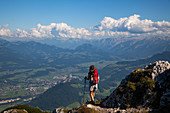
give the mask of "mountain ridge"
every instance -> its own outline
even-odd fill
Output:
[[[149,56],[151,56],[155,54],[170,50],[170,37],[136,37],[132,38],[121,38],[123,39],[116,38],[118,39],[111,38],[99,40],[96,44],[97,47],[100,47],[114,53],[116,56],[120,56],[120,57],[128,59],[129,58],[145,58]]]
[[[63,64],[68,66],[73,65],[80,63],[95,61],[104,60],[115,60],[119,59],[117,58],[111,54],[99,49],[98,48],[94,46],[90,46],[90,48],[84,50],[74,49],[75,50],[69,49],[65,49],[54,46],[46,45],[48,44],[43,44],[36,42],[32,41],[28,42],[9,42],[4,40],[0,40],[0,48],[4,55],[11,56],[11,54],[13,54],[12,57],[15,57],[21,60],[15,60],[13,61],[15,64],[22,65],[23,68],[27,68],[27,66],[28,65],[35,67],[53,66],[58,65],[63,65]],[[11,58],[8,59],[2,56],[1,54],[1,59],[6,59],[1,62],[6,62],[11,60]],[[25,62],[27,65],[23,65],[25,64],[23,63],[18,63],[21,62]],[[5,67],[7,66],[2,66],[2,68]],[[8,69],[12,69],[14,68],[10,68]],[[6,53],[5,51],[6,48]]]
[[[122,38],[118,38],[112,37],[114,38],[96,39],[89,40],[81,39],[69,39],[65,40],[53,39],[40,40],[36,40],[36,42],[44,44],[51,45],[61,48],[70,49],[74,49],[78,47],[79,46],[86,44],[90,44],[100,49],[113,54],[115,56],[116,56],[127,59],[136,59],[145,58],[161,52],[170,50],[170,37],[168,36],[158,36],[156,37],[134,37]]]

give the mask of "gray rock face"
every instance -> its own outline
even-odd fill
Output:
[[[151,69],[149,68],[153,69],[152,78],[153,79],[157,81],[159,85],[159,86],[163,91],[163,93],[160,100],[160,106],[163,106],[169,103],[167,102],[170,102],[170,63],[169,65],[168,61],[159,61],[157,62],[156,62],[145,67],[147,70],[148,68]]]
[[[169,69],[170,69],[170,63],[169,65],[168,61],[158,61],[154,63],[146,66],[145,69],[145,70],[148,69],[152,69],[153,71],[152,75],[152,79],[154,80],[158,79],[156,77],[165,71]]]
[[[155,83],[156,84],[152,86],[154,87],[148,91],[149,90],[143,89],[140,90],[145,90],[147,91],[142,91],[145,93],[141,96],[141,100],[144,100],[142,101],[138,101],[140,102],[135,104],[137,105],[132,104],[134,103],[134,96],[138,96],[134,93],[136,89],[134,89],[134,92],[125,92],[124,90],[123,94],[120,89],[123,87],[128,86],[126,85],[130,82],[129,81],[133,81],[132,79],[133,74],[128,75],[121,83],[118,88],[114,90],[111,94],[111,95],[104,99],[104,100],[101,105],[105,107],[112,107],[110,108],[120,107],[124,108],[124,103],[131,103],[130,106],[131,107],[143,106],[147,107],[151,107],[152,104],[154,104],[153,101],[156,97],[157,102],[158,102],[157,105],[159,104],[159,106],[168,105],[166,104],[170,103],[170,64],[169,65],[168,61],[158,61],[156,62],[146,66],[144,69],[137,69],[133,72],[132,73],[142,72],[145,74],[145,71],[150,70],[152,70],[151,73],[145,76],[145,75],[142,75],[146,77],[146,76],[150,78],[150,81],[154,81]],[[133,84],[129,87],[132,87],[133,89],[133,85],[135,86],[134,88],[137,88],[136,83],[131,82]],[[145,85],[146,83],[142,81],[141,80],[141,84]],[[158,96],[155,97],[155,94],[156,95]],[[138,98],[140,98],[139,96]],[[158,103],[160,102],[160,104]],[[130,102],[127,102],[128,101]]]

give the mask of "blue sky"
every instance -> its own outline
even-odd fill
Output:
[[[130,36],[136,36],[152,34],[153,35],[157,34],[162,35],[170,35],[170,0],[0,0],[0,36],[21,37],[70,37],[74,38],[77,37],[81,37],[90,38],[88,37],[116,36],[123,33],[123,35]],[[103,29],[104,30],[109,30],[109,33],[103,33]],[[102,31],[102,32],[94,32],[97,30]],[[120,21],[123,17],[124,22]],[[39,29],[45,26],[47,28]],[[54,31],[54,27],[56,32],[55,33],[51,31]],[[66,23],[64,24],[56,24],[58,23]],[[94,31],[89,30],[90,27]],[[161,24],[156,22],[161,21]],[[50,24],[52,23],[56,23],[55,25]],[[31,27],[34,29],[30,31]],[[56,35],[57,32],[61,32],[59,33]],[[38,24],[40,24],[38,29]],[[2,27],[5,25],[6,27]],[[104,18],[109,17],[111,18]],[[162,21],[165,20],[166,22]],[[77,28],[84,28],[80,29]]]
[[[23,29],[28,29],[34,27],[38,24],[40,23],[43,25],[47,25],[54,22],[54,23],[58,23],[62,22],[66,23],[71,26],[78,27],[85,27],[85,28],[96,25],[97,24],[105,17],[111,17],[116,19],[131,16],[129,15],[137,14],[141,15],[140,19],[150,19],[153,21],[161,21],[163,20],[170,21],[170,1],[168,0],[0,0],[0,16],[1,14],[0,21],[0,25],[10,24],[8,28],[14,29],[18,28]]]

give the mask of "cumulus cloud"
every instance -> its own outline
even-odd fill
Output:
[[[26,31],[20,29],[16,29],[16,31],[15,36],[18,37],[29,37],[29,33]]]
[[[92,34],[87,30],[84,28],[78,28],[76,29],[72,27],[67,25],[68,24],[62,23],[58,23],[60,24],[55,24],[53,28],[52,27],[52,32],[51,32],[53,36],[57,37],[72,38],[86,38]]]
[[[0,36],[4,36],[11,37],[13,36],[13,34],[10,29],[7,29],[3,28],[1,29],[0,30]]]
[[[13,35],[13,34],[10,29],[6,29],[7,26],[8,28],[9,24],[4,25],[0,26],[1,30],[0,28],[0,36],[5,36],[12,37]]]
[[[92,27],[91,28],[91,29],[96,30],[102,31],[107,30],[111,31],[126,32],[139,34],[140,33],[146,33],[159,32],[157,31],[161,32],[161,31],[165,33],[170,31],[170,23],[165,21],[159,22],[154,22],[150,20],[146,19],[145,20],[141,20],[139,19],[140,15],[136,15],[136,14],[132,16],[131,15],[128,19],[127,17],[118,19],[118,20],[115,19],[110,17],[106,17],[101,21],[99,25]]]
[[[109,17],[104,17],[104,19],[98,24],[100,25],[93,26],[88,29],[84,28],[75,28],[66,24],[67,23],[52,23],[48,25],[43,25],[39,24],[34,28],[30,28],[29,30],[25,31],[26,30],[17,29],[13,32],[9,29],[7,29],[8,25],[8,24],[0,26],[0,36],[25,38],[37,39],[52,38],[58,38],[62,39],[73,38],[80,38],[89,39],[117,37],[122,37],[141,36],[155,36],[160,35],[169,36],[170,34],[170,23],[166,21],[162,21],[154,22],[150,20],[146,19],[144,20],[140,20],[140,15],[135,14],[129,17],[119,18],[121,19],[116,19]]]
[[[31,28],[28,32],[23,30],[17,29],[16,30],[16,35],[19,37],[26,37],[43,38],[51,38],[55,37],[62,38],[85,38],[91,35],[91,33],[87,30],[84,28],[78,28],[76,29],[70,26],[69,26],[65,23],[51,23],[50,25],[46,26],[44,26],[40,24],[38,24],[36,28]]]

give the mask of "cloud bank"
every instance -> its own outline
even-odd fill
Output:
[[[22,30],[17,28],[15,32],[13,32],[9,29],[7,29],[8,25],[9,24],[1,26],[0,27],[0,37],[20,38],[35,39],[54,38],[66,39],[71,38],[76,38],[91,39],[104,38],[121,37],[140,36],[169,36],[170,34],[170,23],[166,21],[162,21],[154,22],[150,20],[146,19],[144,20],[140,20],[140,15],[135,15],[128,17],[117,19],[117,20],[113,18],[109,17],[104,17],[104,18],[98,25],[90,27],[91,28],[75,28],[70,26],[65,23],[51,23],[50,25],[44,26],[40,24],[38,24],[36,28],[31,28],[27,31]]]
[[[170,29],[170,23],[165,21],[159,22],[154,22],[150,20],[144,19],[146,20],[141,20],[139,19],[140,15],[134,15],[127,18],[121,18],[117,20],[114,20],[116,19],[110,17],[106,17],[101,21],[99,25],[92,27],[92,29],[103,31],[104,30],[117,31],[122,32],[126,32],[138,34],[145,33],[150,33],[160,31],[164,32],[168,32]]]

